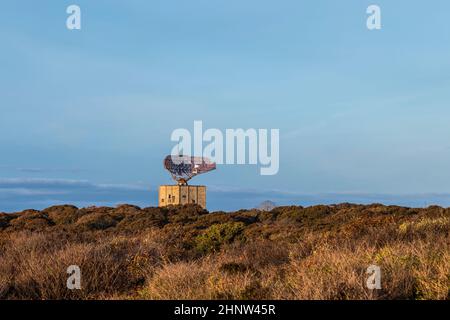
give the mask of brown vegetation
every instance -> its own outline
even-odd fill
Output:
[[[141,209],[135,206],[123,205],[116,208],[96,207],[79,209],[72,206],[55,206],[42,211],[30,210],[12,214],[0,214],[0,299],[450,299],[450,210],[434,206],[424,209],[413,209],[394,206],[341,204],[336,206],[280,207],[270,211],[244,210],[232,213],[216,212],[211,214],[197,206],[188,206]],[[366,286],[366,268],[373,264],[380,266],[382,271],[382,290],[369,290]],[[70,264],[80,266],[82,273],[82,290],[67,290],[67,268]]]

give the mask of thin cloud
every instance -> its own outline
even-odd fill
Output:
[[[79,173],[83,171],[81,169],[73,168],[16,168],[17,171],[25,173]]]
[[[157,189],[143,184],[103,184],[95,183],[85,180],[57,179],[11,178],[4,179],[0,178],[0,211],[9,212],[20,211],[26,209],[42,209],[49,206],[64,204],[72,204],[79,207],[94,205],[102,205],[113,206],[124,203],[134,204],[142,207],[157,206]],[[450,206],[450,194],[444,193],[400,194],[385,194],[352,192],[328,193],[305,193],[288,191],[276,189],[250,189],[222,186],[208,186],[207,206],[210,211],[230,211],[255,208],[262,202],[268,200],[272,201],[279,205],[299,205],[306,206],[322,204],[333,204],[347,202],[361,204],[381,203],[388,205],[397,205],[413,207],[423,207],[431,205],[440,205],[446,207]]]
[[[46,206],[66,203],[78,206],[106,204],[113,206],[119,203],[128,203],[137,204],[141,206],[148,206],[156,203],[156,190],[152,198],[152,193],[149,187],[137,184],[99,184],[84,180],[58,179],[13,178],[4,178],[0,180],[0,211],[8,211],[6,212],[18,211],[29,208],[41,209]]]

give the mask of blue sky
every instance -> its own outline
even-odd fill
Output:
[[[202,120],[205,128],[280,128],[280,172],[274,176],[260,176],[258,166],[219,166],[216,171],[192,180],[210,187],[208,207],[213,210],[251,207],[268,198],[280,204],[306,204],[350,201],[363,203],[379,202],[418,206],[432,204],[450,205],[450,125],[450,27],[448,23],[449,1],[418,1],[250,0],[96,1],[17,1],[2,2],[0,10],[0,156],[0,212],[69,202],[77,205],[133,203],[143,206],[156,205],[156,186],[170,183],[170,176],[163,170],[162,159],[172,150],[171,133],[176,128],[193,129],[193,120]],[[69,4],[78,4],[82,11],[82,31],[70,31],[65,28],[66,9]],[[375,2],[382,9],[382,31],[369,31],[366,27],[366,8]]]

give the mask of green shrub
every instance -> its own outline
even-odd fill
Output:
[[[206,253],[213,252],[219,250],[222,245],[231,243],[239,238],[242,239],[242,232],[246,225],[242,222],[226,222],[228,223],[217,224],[213,225],[204,231],[203,233],[196,237],[196,248],[201,252]]]

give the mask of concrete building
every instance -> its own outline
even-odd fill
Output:
[[[159,207],[171,205],[197,204],[206,209],[206,186],[184,185],[163,185],[159,187]]]

